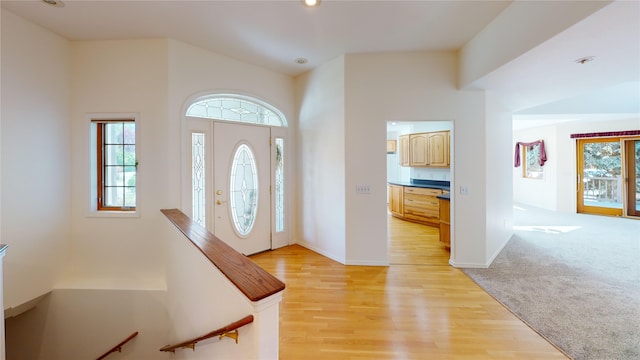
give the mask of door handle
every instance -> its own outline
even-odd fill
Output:
[[[226,203],[226,201],[221,200],[217,200],[216,203],[218,205],[223,205],[221,204]]]

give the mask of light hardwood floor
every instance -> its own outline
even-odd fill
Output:
[[[481,289],[461,271],[448,265],[449,252],[438,244],[438,229],[411,223],[389,217],[390,267],[345,266],[297,245],[291,246],[252,256],[254,261],[286,283],[280,310],[280,358],[284,360],[305,359],[566,359],[566,357]]]

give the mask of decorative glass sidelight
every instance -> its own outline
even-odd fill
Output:
[[[235,229],[240,236],[247,236],[251,231],[255,223],[258,203],[258,181],[255,157],[250,147],[246,144],[241,144],[237,149],[233,158],[230,175],[230,209]]]
[[[275,181],[275,231],[280,232],[284,231],[284,156],[284,138],[275,138],[276,152]]]
[[[199,224],[206,227],[206,209],[205,176],[205,133],[192,133],[192,219]]]

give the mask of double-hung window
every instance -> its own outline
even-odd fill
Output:
[[[114,120],[92,120],[95,132],[95,156],[95,191],[91,192],[95,194],[95,210],[100,211],[136,211],[136,180],[137,170],[136,147],[136,124],[134,119],[118,119]]]

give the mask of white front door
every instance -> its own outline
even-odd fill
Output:
[[[213,163],[214,167],[213,196],[213,233],[241,253],[248,255],[271,249],[270,176],[270,129],[266,127],[231,123],[215,122],[213,129]]]
[[[191,146],[184,160],[188,167],[184,172],[185,187],[183,192],[184,210],[193,220],[206,227],[209,231],[241,253],[248,255],[271,249],[271,168],[270,127],[220,122],[205,119],[187,118],[185,132],[185,143]]]

